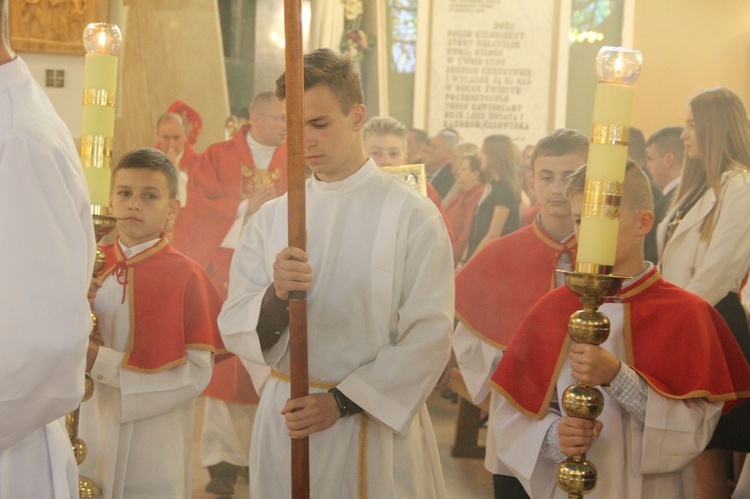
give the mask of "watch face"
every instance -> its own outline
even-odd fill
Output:
[[[338,389],[333,389],[331,394],[333,394],[337,404],[340,411],[341,417],[342,417],[348,414],[348,410],[345,397]]]

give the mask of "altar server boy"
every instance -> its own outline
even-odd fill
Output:
[[[721,413],[741,397],[750,396],[750,369],[731,332],[713,307],[700,298],[663,280],[654,265],[644,260],[643,241],[653,222],[653,201],[648,180],[638,168],[630,164],[625,176],[614,274],[628,277],[618,294],[599,308],[612,321],[610,338],[600,346],[576,344],[567,335],[569,315],[582,307],[577,296],[563,286],[548,293],[534,306],[514,334],[490,383],[503,397],[494,412],[496,456],[518,477],[532,498],[564,498],[568,495],[556,487],[556,465],[569,456],[585,453],[598,469],[598,485],[588,498],[695,498],[695,476],[693,462],[709,441]],[[561,396],[566,387],[577,382],[603,388],[605,409],[596,422],[561,415]],[[577,233],[582,211],[585,173],[584,166],[573,174],[567,193]]]
[[[170,247],[163,231],[167,221],[174,218],[178,210],[176,170],[164,154],[154,149],[138,149],[125,154],[113,172],[111,210],[117,219],[118,239],[112,244],[102,247],[106,257],[105,269],[99,276],[93,309],[99,319],[99,332],[89,344],[87,367],[96,385],[92,399],[82,404],[80,434],[89,446],[89,455],[81,466],[81,473],[93,479],[101,487],[105,498],[140,497],[189,498],[191,489],[191,454],[195,397],[199,396],[210,380],[215,354],[224,352],[216,323],[222,301],[210,279],[199,265]]]

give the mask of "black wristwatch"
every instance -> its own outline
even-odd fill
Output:
[[[348,402],[348,398],[344,396],[342,392],[336,388],[333,388],[327,391],[333,395],[339,409],[340,413],[340,417],[344,418],[343,417],[349,414]]]

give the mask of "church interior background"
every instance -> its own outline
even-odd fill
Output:
[[[720,4],[698,0],[312,0],[302,0],[305,50],[323,47],[350,51],[361,69],[369,116],[387,115],[434,135],[443,126],[454,126],[462,136],[477,143],[490,133],[509,133],[521,148],[560,126],[590,131],[594,88],[594,58],[604,45],[630,46],[643,52],[643,70],[637,85],[632,123],[648,136],[661,127],[682,124],[687,101],[699,91],[722,84],[750,103],[750,1],[724,0]],[[225,139],[225,123],[230,114],[242,118],[253,94],[274,88],[274,82],[284,68],[283,2],[276,0],[102,0],[88,2],[91,20],[118,23],[123,33],[115,132],[115,161],[130,148],[154,144],[156,119],[178,98],[195,108],[203,119],[203,130],[195,149],[200,152],[210,144]],[[50,10],[53,3],[11,0],[12,41],[76,139],[80,137],[84,56],[79,48],[81,18],[66,18],[61,29]],[[491,497],[491,478],[483,470],[479,459],[449,464],[445,478],[459,497]],[[445,466],[452,440],[456,409],[439,400],[436,421]],[[459,481],[475,481],[477,489],[460,489]],[[81,2],[64,1],[56,5],[80,8]],[[199,490],[205,477],[195,479]]]

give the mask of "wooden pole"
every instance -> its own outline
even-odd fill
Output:
[[[285,28],[285,70],[288,164],[288,246],[306,249],[305,163],[304,138],[304,81],[301,14],[301,0],[284,0]],[[298,398],[308,395],[307,305],[305,292],[290,293],[289,309],[291,398]],[[310,495],[309,456],[309,438],[291,440],[291,461],[292,493],[293,499],[308,499]]]

